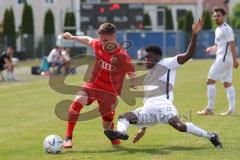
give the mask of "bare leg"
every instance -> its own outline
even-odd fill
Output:
[[[204,137],[210,140],[213,145],[217,148],[222,148],[222,145],[217,134],[213,133],[209,133],[206,131],[202,129],[191,123],[182,123],[180,119],[178,119],[180,118],[176,116],[174,117],[169,120],[169,124],[174,128],[181,132],[186,132],[199,137]]]

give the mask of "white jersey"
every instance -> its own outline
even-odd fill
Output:
[[[177,56],[169,58],[165,58],[161,60],[151,69],[149,71],[145,78],[144,83],[144,106],[152,105],[153,101],[157,101],[167,99],[171,101],[172,103],[173,99],[173,89],[175,81],[176,74],[176,70],[180,65],[177,61]]]
[[[58,61],[60,58],[60,52],[56,50],[58,49],[53,49],[50,53],[48,57],[47,58],[48,62],[50,63]]]
[[[217,27],[215,31],[215,43],[217,46],[216,56],[216,60],[219,61],[225,62],[232,63],[232,54],[230,49],[229,46],[228,42],[234,41],[234,36],[232,28],[227,24],[225,23],[220,26]]]

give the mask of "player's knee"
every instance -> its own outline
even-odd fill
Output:
[[[74,101],[75,101],[83,105],[85,105],[87,101],[87,98],[86,98],[82,96],[76,96]]]
[[[9,66],[9,70],[12,71],[13,71],[14,67],[11,63]]]
[[[225,88],[231,87],[232,85],[232,83],[228,82],[224,82],[223,84]]]
[[[177,124],[176,125],[176,129],[181,132],[186,132],[187,129],[185,124],[179,123]]]
[[[86,105],[88,100],[88,95],[84,92],[81,91],[77,93],[79,94],[76,95],[74,102],[75,101],[83,105]]]
[[[209,79],[208,79],[206,83],[208,85],[215,84],[215,80]]]
[[[137,116],[132,112],[127,112],[121,115],[119,115],[118,119],[124,119],[128,120],[130,124],[137,124],[138,120]]]

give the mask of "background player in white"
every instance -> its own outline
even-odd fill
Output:
[[[213,11],[214,11],[213,15],[216,23],[218,27],[216,28],[215,33],[215,45],[206,49],[207,53],[216,53],[216,59],[211,68],[208,75],[207,85],[208,103],[207,107],[201,111],[197,112],[200,115],[206,115],[213,114],[214,108],[214,104],[216,92],[216,88],[215,84],[216,80],[221,80],[226,90],[227,96],[229,103],[229,108],[227,112],[223,113],[220,114],[223,115],[230,115],[234,113],[235,109],[235,92],[234,88],[232,84],[232,72],[233,68],[237,69],[239,64],[237,60],[237,53],[236,46],[234,40],[234,36],[232,28],[228,25],[229,24],[224,23],[225,15],[226,14],[224,9],[220,8],[214,8]]]
[[[103,132],[111,139],[121,139],[126,140],[128,139],[127,130],[130,124],[134,124],[141,128],[135,138],[133,142],[136,143],[139,139],[143,137],[147,127],[159,123],[167,123],[176,129],[181,132],[185,132],[201,137],[205,137],[211,141],[213,145],[217,148],[221,148],[222,146],[217,134],[213,133],[209,133],[202,129],[191,123],[183,123],[179,118],[178,113],[175,107],[172,103],[173,99],[173,88],[175,80],[176,70],[180,65],[188,61],[192,56],[194,52],[196,44],[197,35],[201,29],[203,25],[203,20],[201,19],[193,24],[192,29],[192,38],[186,53],[177,55],[177,56],[169,58],[162,58],[161,48],[152,44],[145,49],[146,53],[145,60],[146,67],[149,71],[145,78],[144,83],[144,106],[133,111],[125,113],[119,116],[117,130],[107,129]]]

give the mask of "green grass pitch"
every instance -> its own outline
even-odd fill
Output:
[[[66,128],[66,122],[59,120],[54,113],[55,104],[64,99],[73,99],[75,95],[66,95],[55,92],[49,86],[47,79],[35,80],[31,82],[23,83],[19,82],[14,84],[0,84],[0,160],[63,160],[81,160],[85,159],[98,160],[116,160],[120,159],[133,160],[199,160],[239,160],[240,154],[240,115],[240,89],[239,82],[240,80],[239,71],[233,71],[233,81],[236,91],[237,104],[236,105],[236,115],[224,117],[219,116],[220,113],[226,111],[228,104],[225,91],[221,83],[217,82],[217,90],[215,115],[206,117],[196,115],[196,112],[206,106],[207,101],[206,88],[205,82],[207,74],[213,60],[194,60],[179,68],[177,75],[175,89],[175,97],[174,102],[180,114],[189,117],[189,111],[191,110],[191,118],[192,122],[209,131],[213,131],[218,133],[223,143],[223,150],[216,150],[207,139],[196,137],[189,134],[180,133],[176,131],[168,125],[159,125],[149,128],[141,141],[136,144],[132,144],[133,137],[138,130],[135,126],[131,126],[129,130],[130,137],[128,141],[124,141],[121,146],[116,148],[111,145],[108,139],[104,136],[101,124],[101,119],[97,118],[89,121],[79,122],[75,128],[74,137],[74,148],[71,150],[63,150],[63,153],[58,155],[51,155],[44,153],[42,145],[43,139],[48,135],[55,133],[63,138]],[[115,123],[119,114],[133,109],[142,106],[142,98],[138,98],[136,106],[129,106],[121,99],[116,114]],[[67,77],[67,83],[77,85],[82,84],[81,77],[78,73],[77,75]],[[87,108],[94,108],[95,104]],[[182,121],[187,119],[182,116]]]

